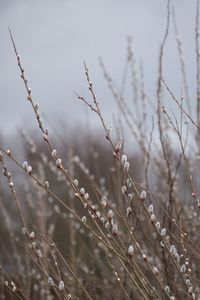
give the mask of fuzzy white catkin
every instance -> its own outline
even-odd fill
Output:
[[[46,142],[48,139],[47,133],[46,135],[44,132],[43,137]]]
[[[106,222],[105,227],[107,229],[111,228],[110,227],[110,226],[109,222]]]
[[[122,186],[121,190],[123,195],[125,195],[126,190],[127,192],[127,188],[124,184],[124,186]]]
[[[84,198],[86,200],[90,199],[89,198],[89,194],[87,193],[85,193]]]
[[[127,162],[127,157],[124,153],[121,158],[121,161],[123,165]]]
[[[118,232],[118,228],[116,224],[114,224],[112,228],[112,232],[113,234],[117,234]]]
[[[36,242],[32,242],[32,247],[35,248],[36,248]]]
[[[172,253],[174,255],[177,251],[176,252],[176,247],[173,245],[171,245],[170,249],[170,253]]]
[[[35,238],[35,232],[33,230],[30,234],[30,238],[33,239]]]
[[[107,201],[106,196],[102,196],[101,201],[101,205],[105,208],[107,204]]]
[[[150,218],[151,222],[155,222],[156,220],[156,218],[154,214],[151,214]]]
[[[26,171],[28,167],[28,165],[27,161],[24,161],[23,163],[23,167]]]
[[[57,154],[57,150],[55,149],[53,149],[51,155],[53,158],[56,158]]]
[[[9,183],[10,187],[13,187],[14,185],[12,181]]]
[[[156,275],[160,274],[159,273],[158,269],[156,268],[158,267],[153,267],[153,273]]]
[[[185,282],[188,287],[189,285],[190,287],[191,283],[190,279],[186,279]]]
[[[47,188],[48,190],[49,186],[49,182],[47,181],[46,180],[44,184],[45,188]]]
[[[81,195],[84,196],[85,194],[85,189],[82,187],[80,190]]]
[[[129,199],[132,200],[134,195],[131,193],[129,193],[128,196]]]
[[[182,273],[185,273],[186,271],[186,266],[187,265],[183,264],[180,269],[181,274]]]
[[[180,261],[180,257],[177,251],[174,255],[174,256],[179,264]]]
[[[163,237],[166,236],[166,229],[164,228],[162,228],[161,233],[162,238]]]
[[[96,214],[96,215],[100,220],[101,215],[100,211],[97,211]]]
[[[130,179],[128,177],[127,181],[127,185],[129,189],[130,188],[132,187],[132,183]]]
[[[153,210],[153,205],[151,205],[153,204],[149,205],[148,209],[148,213],[153,213],[154,209]]]
[[[132,211],[131,207],[128,207],[126,211],[126,215],[129,216],[132,212]]]
[[[156,224],[155,225],[158,231],[160,230],[160,222],[156,222]]]
[[[191,295],[192,299],[195,300],[196,298],[194,291]]]
[[[60,213],[60,209],[58,205],[55,205],[54,207],[54,211],[59,214]]]
[[[166,285],[164,289],[165,289],[165,292],[169,294],[170,293],[170,289],[168,285]]]
[[[6,153],[10,156],[11,156],[11,152],[10,149],[7,149]]]
[[[26,235],[26,228],[24,226],[22,229],[22,234],[25,235]]]
[[[145,200],[147,195],[146,193],[147,192],[143,190],[141,193],[140,198],[143,200]]]
[[[96,211],[96,207],[93,205],[92,204],[91,209],[94,211]]]
[[[48,279],[48,284],[52,286],[54,286],[54,282],[52,278],[50,276]]]
[[[191,294],[193,293],[193,287],[191,285],[188,289],[188,293]]]
[[[133,256],[134,252],[134,248],[133,245],[129,245],[128,250],[128,254],[131,256]]]
[[[103,225],[105,221],[105,220],[104,216],[103,218],[102,216],[100,220]]]
[[[87,219],[86,216],[83,216],[82,218],[82,222],[85,223],[86,223]]]
[[[124,168],[128,173],[129,169],[129,162],[126,161],[124,164]]]
[[[59,290],[62,291],[64,290],[64,283],[65,282],[61,281],[59,283]]]
[[[59,157],[56,161],[56,166],[59,167],[61,166],[62,162],[62,161]]]
[[[36,252],[39,258],[42,258],[42,253],[40,249],[37,249]]]
[[[79,162],[80,164],[80,158],[78,156],[74,156],[73,159],[74,162],[78,164]]]
[[[160,241],[160,246],[163,248],[165,248],[165,246],[163,242],[164,241]]]
[[[113,218],[114,214],[112,210],[110,209],[108,212],[108,218],[111,219]]]
[[[74,179],[74,184],[77,188],[79,183],[77,179]]]
[[[27,173],[30,174],[32,173],[32,168],[33,167],[29,166],[27,168]]]

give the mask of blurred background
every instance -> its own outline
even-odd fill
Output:
[[[158,55],[166,24],[166,9],[167,1],[154,0],[150,1],[146,0],[103,0],[99,1],[95,0],[61,0],[57,1],[47,0],[39,1],[12,0],[6,1],[0,0],[0,36],[1,44],[0,67],[0,135],[5,137],[9,133],[16,133],[16,129],[24,126],[33,128],[36,124],[30,105],[26,100],[25,90],[20,78],[15,57],[8,32],[8,25],[11,29],[19,52],[32,90],[35,102],[39,102],[45,120],[55,127],[61,123],[65,123],[70,130],[81,123],[85,124],[87,115],[83,104],[78,101],[73,92],[77,92],[84,96],[87,90],[83,64],[85,60],[90,71],[90,75],[94,85],[96,93],[106,120],[111,125],[113,113],[117,109],[103,76],[99,63],[99,56],[103,59],[104,63],[116,84],[120,86],[122,81],[126,57],[127,37],[131,37],[134,54],[138,65],[143,61],[146,90],[150,101],[155,101],[155,92],[158,69]],[[175,11],[179,32],[183,43],[187,74],[191,98],[194,94],[195,66],[195,42],[194,37],[196,0],[171,1]],[[174,31],[171,25],[170,33],[166,46],[164,62],[164,75],[170,87],[176,95],[181,96],[180,84],[181,80],[180,67]],[[97,119],[95,115],[89,114],[91,125],[97,127]]]

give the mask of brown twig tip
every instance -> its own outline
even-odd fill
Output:
[[[15,52],[16,56],[19,62],[20,58],[20,57],[17,50],[13,35],[11,30],[8,26],[8,29],[11,41]]]

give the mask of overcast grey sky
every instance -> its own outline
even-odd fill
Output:
[[[83,60],[87,62],[97,95],[106,117],[110,122],[112,113],[114,109],[114,103],[105,83],[98,61],[100,55],[116,82],[120,82],[126,54],[126,40],[127,36],[133,37],[134,50],[138,61],[143,60],[144,65],[146,86],[150,97],[154,98],[155,85],[157,76],[159,46],[164,34],[166,22],[166,1],[162,0],[52,0],[0,0],[0,82],[0,131],[5,134],[21,126],[26,121],[30,127],[36,124],[30,105],[26,100],[25,90],[19,76],[16,61],[9,37],[7,27],[11,28],[28,78],[36,101],[40,103],[42,110],[55,123],[57,119],[65,119],[73,128],[79,121],[84,119],[84,113],[83,104],[77,101],[74,95],[74,91],[85,94],[87,87],[84,76]],[[194,33],[196,0],[175,0],[174,3],[180,35],[183,42],[191,96],[194,92],[195,64],[195,52]],[[170,30],[170,36],[166,44],[165,69],[165,75],[172,89],[177,93],[181,93],[181,77],[176,45],[173,30]]]

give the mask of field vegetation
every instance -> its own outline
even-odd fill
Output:
[[[158,62],[158,71],[154,100],[150,100],[145,88],[144,66],[136,61],[130,37],[127,41],[127,55],[121,88],[116,87],[115,80],[100,58],[100,64],[106,85],[115,101],[118,113],[113,119],[113,129],[108,126],[101,109],[102,102],[90,75],[89,62],[84,63],[86,90],[84,98],[77,90],[76,99],[88,109],[89,113],[96,115],[100,128],[95,133],[88,122],[85,132],[77,126],[67,138],[61,125],[57,132],[47,128],[32,90],[26,71],[11,30],[9,32],[21,79],[27,95],[24,105],[29,105],[35,120],[35,131],[29,133],[23,127],[20,133],[23,161],[15,149],[8,149],[2,140],[0,144],[0,214],[1,218],[0,235],[0,299],[47,300],[61,299],[70,300],[84,299],[97,300],[186,299],[200,299],[200,190],[199,186],[200,166],[200,62],[199,39],[199,0],[196,9],[195,32],[196,82],[196,99],[191,99],[181,38],[179,36],[175,15],[168,0],[166,15],[166,25],[160,47]],[[165,78],[163,61],[169,28],[173,28],[177,44],[182,82],[179,95],[175,95]],[[130,97],[125,96],[128,88]]]

